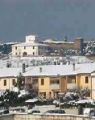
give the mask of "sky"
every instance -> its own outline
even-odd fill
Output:
[[[63,40],[66,35],[68,39],[68,40],[72,41],[77,37],[82,37],[87,40],[89,40],[95,38],[95,0],[0,0],[0,41],[4,42],[15,41],[24,41],[26,35],[32,35],[32,34],[36,35],[42,40],[51,38],[54,39],[59,40]]]

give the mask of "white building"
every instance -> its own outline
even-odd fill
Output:
[[[36,36],[32,35],[28,35],[30,36],[26,36],[26,41],[23,43],[16,44],[12,46],[12,56],[16,57],[19,56],[21,57],[24,56],[22,57],[27,56],[39,56],[46,55],[47,49],[48,46],[46,44],[42,44],[38,42]]]

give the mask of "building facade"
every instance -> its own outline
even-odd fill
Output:
[[[91,98],[94,99],[95,99],[95,72],[94,70],[91,74]]]
[[[9,77],[5,76],[7,77],[1,77],[0,80],[0,90],[2,91],[9,90],[13,90],[17,82],[17,77],[9,76],[11,77],[7,76]]]
[[[16,57],[20,57],[35,56],[39,56],[46,55],[47,49],[48,46],[46,44],[42,44],[38,42],[36,36],[32,35],[28,35],[30,36],[26,36],[26,41],[24,43],[20,43],[18,44],[12,45],[12,56]]]
[[[50,98],[56,98],[58,95],[58,93],[67,92],[68,90],[81,89],[86,89],[90,90],[90,94],[86,97],[90,97],[94,99],[95,99],[95,94],[94,90],[95,88],[94,84],[95,78],[95,74],[93,73],[92,75],[92,73],[95,69],[95,63],[89,63],[87,64],[78,64],[74,66],[75,65],[54,65],[38,66],[26,68],[23,69],[25,70],[18,68],[6,68],[0,69],[0,90],[7,90],[7,89],[11,90],[15,87],[14,86],[18,79],[20,73],[22,72],[22,74],[25,79],[24,88],[27,90],[36,92],[38,95],[39,96],[40,96],[47,99]],[[87,67],[90,69],[85,69]]]
[[[89,90],[90,93],[86,96],[89,97],[91,97],[92,94],[91,89],[92,89],[91,84],[91,72],[94,71],[95,67],[94,69],[95,64],[91,63],[87,64],[80,64],[76,65],[76,66],[77,67],[73,68],[74,66],[72,65],[63,65],[63,66],[61,65],[57,66],[59,65],[44,67],[44,65],[41,72],[37,69],[39,69],[39,67],[35,67],[37,68],[27,73],[25,76],[26,86],[27,84],[26,88],[29,89],[28,85],[29,86],[36,86],[36,88],[38,91],[38,95],[43,96],[45,98],[51,98],[49,97],[53,98],[57,97],[58,93],[63,92],[67,92],[68,90],[72,90],[76,89],[80,90],[85,89]],[[86,71],[85,67],[89,66],[87,67],[94,66],[90,68],[92,69],[87,69]],[[35,82],[33,82],[33,80],[35,81],[35,77],[36,78],[36,82]],[[33,84],[31,83],[35,83]],[[28,77],[29,76],[31,77]]]

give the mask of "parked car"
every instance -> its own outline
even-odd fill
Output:
[[[27,113],[27,108],[25,107],[12,107],[10,108],[9,109],[9,113],[14,113],[12,114],[19,113]]]
[[[36,110],[30,109],[29,111],[28,109],[28,114],[36,114],[40,113],[40,110]]]
[[[84,115],[91,116],[95,116],[95,109],[93,108],[85,108],[83,112]]]
[[[9,114],[9,110],[7,109],[2,109],[4,110],[0,110],[0,115],[5,114]]]
[[[35,114],[40,113],[40,111],[36,109],[29,109],[26,107],[12,107],[14,108],[10,108],[9,112],[11,113],[15,113],[14,114],[16,113],[21,114]]]

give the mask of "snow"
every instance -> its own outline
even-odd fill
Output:
[[[3,68],[1,69],[0,70],[0,77],[7,77],[12,76],[10,77],[14,76],[12,77],[17,77],[22,70],[21,68]]]
[[[88,115],[86,116],[92,115],[90,116],[95,116],[95,109],[93,108],[84,108],[83,113],[83,115]]]
[[[34,103],[38,101],[38,99],[36,98],[32,98],[34,99],[29,99],[24,102],[28,103]]]
[[[54,100],[53,103],[54,104],[58,104],[61,103],[57,100]]]
[[[61,76],[72,75],[76,75],[82,73],[90,73],[94,71],[95,69],[95,63],[85,63],[83,64],[75,64],[75,70],[73,69],[73,65],[49,65],[39,66],[33,67],[29,70],[25,72],[27,73],[24,73],[24,76],[56,76],[60,77]],[[40,71],[40,67],[42,70],[43,71]],[[85,69],[86,68],[88,69]]]
[[[21,90],[20,91],[20,95],[19,93],[18,97],[22,97],[22,96],[30,94],[27,92],[29,91]]]
[[[94,101],[91,99],[84,99],[80,100],[74,103],[78,104],[82,104],[89,103],[94,104]]]
[[[72,75],[76,75],[82,73],[93,73],[91,72],[95,71],[95,63],[91,63],[75,64],[75,71],[73,68],[74,66],[72,64],[68,65],[67,64],[65,65],[45,65],[33,66],[32,67],[29,62],[32,60],[28,59],[30,61],[26,61],[28,60],[26,59],[23,60],[22,58],[20,62],[17,61],[17,59],[15,59],[11,62],[13,63],[12,67],[8,68],[5,67],[5,66],[7,62],[1,61],[0,62],[0,77],[7,77],[11,76],[12,78],[12,76],[16,77],[20,74],[18,73],[22,73],[22,63],[25,63],[23,62],[27,63],[27,65],[31,66],[29,67],[26,68],[26,72],[22,75],[27,76],[56,76],[60,77],[61,76]],[[40,71],[40,69],[41,67],[42,71]],[[18,63],[18,67],[17,65]]]
[[[20,92],[19,91],[18,87],[13,87],[12,91],[16,92]]]
[[[32,47],[30,46],[47,46],[49,45],[38,43],[27,43],[23,42],[23,43],[12,45],[14,46],[23,47],[24,46],[28,47],[28,46]]]

